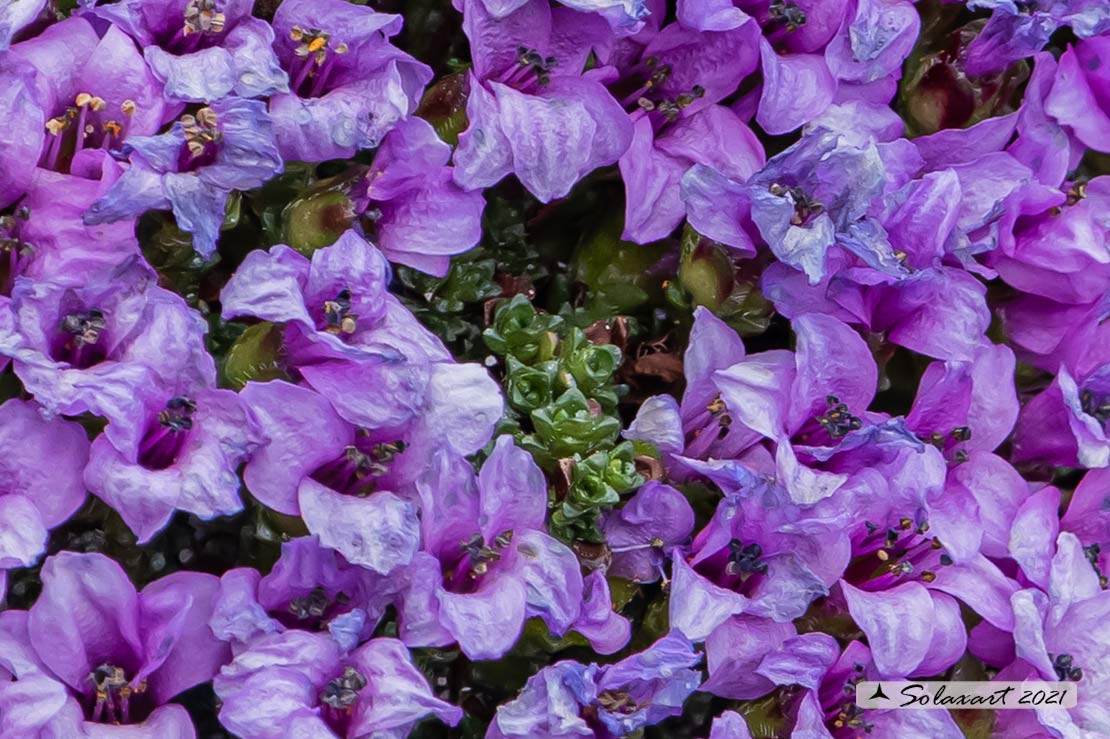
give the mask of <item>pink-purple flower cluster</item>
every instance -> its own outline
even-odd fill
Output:
[[[1103,0],[920,2],[901,0],[430,0],[362,3],[344,0],[12,0],[0,6],[0,667],[0,739],[23,737],[614,737],[1110,737],[1110,2]],[[853,701],[856,682],[884,678],[1077,681],[1079,706],[984,713],[864,710]],[[174,536],[224,522],[265,550],[199,562]],[[443,315],[465,316],[493,353],[464,349]]]

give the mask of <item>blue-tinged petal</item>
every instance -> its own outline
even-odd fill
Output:
[[[36,19],[46,6],[46,0],[12,0],[0,9],[0,51],[6,50],[17,33]]]
[[[760,56],[764,78],[756,119],[765,131],[773,135],[789,133],[821,114],[833,101],[837,85],[823,57],[813,54],[802,54],[779,56],[765,39],[760,39]]]
[[[230,54],[234,80],[234,92],[237,96],[245,98],[263,97],[275,94],[288,92],[288,76],[282,68],[273,50],[274,32],[269,24],[259,18],[248,18],[239,22],[224,39],[223,46]]]
[[[350,563],[364,566],[380,574],[387,574],[409,562],[419,547],[420,535],[419,523],[414,505],[388,492],[376,492],[365,499],[336,493],[308,477],[302,481],[298,490],[298,501],[302,517],[309,531],[319,536],[321,544],[339,551]]]
[[[163,176],[142,164],[132,164],[105,194],[93,203],[82,215],[83,222],[88,225],[108,223],[136,216],[148,210],[164,210],[172,206],[164,187]]]
[[[867,83],[891,74],[900,68],[916,42],[921,24],[919,15],[913,4],[904,0],[857,0],[854,18],[845,18],[840,30],[826,48],[825,57],[833,74],[840,79],[857,83]]]
[[[484,87],[477,77],[470,75],[466,112],[468,121],[468,128],[460,134],[455,154],[453,175],[457,184],[468,190],[484,188],[494,184],[513,171],[513,155],[508,138],[501,125],[499,100],[492,92]]]
[[[748,606],[748,600],[745,596],[715,585],[697,573],[686,561],[682,554],[676,550],[672,560],[671,598],[669,604],[669,623],[672,629],[676,629],[695,642],[704,641],[719,626],[727,621],[730,617],[744,612]]]
[[[194,247],[205,259],[215,253],[220,232],[225,216],[229,192],[204,183],[200,178],[192,174],[169,173],[163,176],[162,183],[166,198],[169,202],[178,226],[183,230],[192,234]]]
[[[678,0],[677,7],[677,21],[685,27],[699,31],[727,31],[741,26],[752,19],[742,10],[734,6],[731,0]]]
[[[48,533],[38,509],[28,498],[17,494],[0,495],[0,569],[32,566],[45,550],[48,537]]]
[[[702,235],[747,253],[754,255],[755,247],[751,236],[744,227],[750,220],[750,205],[747,188],[727,178],[715,169],[698,164],[686,171],[682,178],[680,191],[690,225]]]
[[[234,90],[235,76],[232,57],[228,51],[220,47],[213,47],[182,55],[171,54],[156,46],[149,46],[144,51],[144,55],[154,74],[164,86],[164,93],[169,100],[177,102],[205,102],[219,100],[230,94]]]
[[[279,323],[299,322],[312,327],[313,320],[304,303],[302,291],[308,277],[309,263],[304,256],[284,245],[278,245],[271,248],[269,252],[258,250],[250,251],[223,289],[220,298],[223,316],[229,318],[248,316]]]
[[[540,531],[518,529],[513,537],[511,558],[506,563],[507,568],[525,586],[526,617],[541,617],[551,632],[558,635],[564,634],[579,616],[583,598],[583,581],[577,556],[564,544]]]
[[[466,594],[457,594],[440,589],[437,594],[441,623],[458,642],[463,653],[471,659],[479,660],[501,658],[516,642],[524,623],[526,603],[526,593],[524,585],[514,577],[500,577],[491,572],[475,592]]]

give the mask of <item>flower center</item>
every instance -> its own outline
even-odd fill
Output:
[[[347,289],[342,289],[334,299],[324,301],[323,306],[325,325],[324,331],[333,334],[342,334],[349,335],[354,333],[357,328],[357,314],[351,312],[351,292]]]
[[[373,493],[377,488],[377,479],[388,473],[390,463],[408,447],[404,441],[396,441],[373,444],[364,449],[354,445],[346,446],[341,455],[331,462],[324,464],[312,473],[311,477],[318,482],[342,494],[365,497]]]
[[[97,667],[88,677],[95,689],[95,702],[89,715],[89,721],[116,724],[127,724],[131,722],[133,709],[132,700],[134,696],[145,693],[147,686],[145,679],[136,684],[127,679],[123,668],[106,663]]]
[[[1053,667],[1058,677],[1062,681],[1070,681],[1077,682],[1082,680],[1083,676],[1083,672],[1081,668],[1075,664],[1072,656],[1066,653],[1062,653],[1054,657],[1051,655],[1048,656],[1053,659]]]
[[[860,429],[862,425],[861,419],[851,414],[847,406],[835,396],[829,395],[826,399],[827,410],[825,414],[818,416],[816,420],[821,427],[827,431],[829,435],[835,439],[843,437],[851,431]]]
[[[185,7],[183,33],[186,36],[193,34],[217,34],[225,31],[226,19],[225,13],[219,12],[215,0],[190,0]]]
[[[636,120],[648,114],[655,113],[667,122],[675,121],[683,110],[705,95],[705,89],[700,85],[695,84],[690,90],[668,98],[658,90],[669,79],[673,70],[669,64],[660,64],[656,57],[649,56],[629,74],[631,80],[641,80],[639,86],[621,99],[622,106],[629,112],[632,119]]]
[[[56,361],[65,362],[78,369],[86,369],[106,359],[107,351],[101,339],[106,326],[106,318],[104,312],[94,308],[81,312],[66,314],[60,321],[61,339],[56,346],[52,356]]]
[[[223,138],[218,126],[217,112],[206,106],[197,111],[195,115],[189,114],[184,115],[179,119],[184,129],[185,141],[178,158],[178,169],[183,172],[194,171],[215,161],[219,148],[219,143]]]
[[[628,715],[634,713],[642,707],[628,692],[621,690],[606,690],[599,694],[597,700],[598,704],[604,709],[610,712]]]
[[[856,686],[864,677],[863,672],[865,667],[857,662],[854,666],[857,675],[847,679],[840,694],[833,693],[831,697],[821,701],[822,707],[825,711],[825,721],[831,723],[834,729],[850,728],[861,731],[865,734],[870,734],[875,727],[864,718],[864,711],[855,701]]]
[[[131,100],[125,100],[120,106],[121,118],[106,118],[107,102],[103,99],[86,91],[75,95],[74,104],[65,108],[58,116],[48,119],[45,124],[48,139],[38,166],[65,174],[69,173],[73,157],[85,148],[118,148],[121,144],[137,105]]]
[[[162,39],[159,44],[164,50],[177,55],[184,55],[213,46],[218,42],[217,36],[227,30],[227,17],[219,8],[218,0],[189,0],[184,9],[181,25],[171,37]]]
[[[777,25],[781,25],[787,32],[792,32],[805,25],[807,21],[807,17],[804,11],[794,2],[779,0],[773,0],[769,8],[770,21]]]
[[[863,557],[851,565],[845,579],[871,591],[886,589],[908,579],[916,579],[924,583],[935,582],[937,568],[953,565],[952,557],[945,552],[942,542],[938,538],[926,536],[930,526],[926,520],[915,526],[913,519],[904,517],[899,520],[897,525],[881,533],[879,527],[870,522],[865,522],[867,533],[858,546],[859,553],[866,555],[874,554],[881,563],[877,570],[869,557]]]
[[[26,206],[21,206],[11,215],[0,216],[0,294],[8,295],[14,284],[15,278],[20,275],[33,254],[33,247],[22,239],[21,233],[23,224],[29,219],[30,211]]]
[[[738,539],[732,539],[729,543],[729,551],[728,562],[725,569],[727,574],[741,577],[742,581],[755,574],[767,574],[768,566],[762,559],[762,547],[756,543],[752,543],[745,545]]]
[[[1102,394],[1096,394],[1089,390],[1083,390],[1080,394],[1080,400],[1082,409],[1085,413],[1094,418],[1105,427],[1110,418],[1110,397]]]
[[[140,444],[139,461],[142,466],[151,470],[160,470],[168,468],[175,463],[183,447],[189,431],[193,428],[193,415],[196,411],[197,407],[194,401],[188,397],[178,396],[167,401],[165,408],[158,413],[156,423],[150,425]]]
[[[454,568],[445,574],[445,584],[450,591],[458,593],[473,592],[481,578],[489,572],[490,565],[500,560],[504,551],[511,543],[514,535],[513,531],[507,530],[497,535],[488,545],[481,533],[475,533],[468,539],[460,542],[461,555]]]
[[[299,44],[294,50],[296,58],[291,64],[289,71],[291,79],[291,90],[302,97],[318,97],[325,93],[327,83],[337,63],[337,58],[347,53],[349,49],[348,44],[341,42],[333,45],[331,33],[315,28],[305,28],[295,25],[290,32],[290,37]]]
[[[1105,589],[1108,585],[1108,577],[1102,572],[1099,561],[1101,554],[1101,544],[1094,543],[1090,545],[1083,547],[1085,557],[1091,565],[1099,578],[1100,586]]]
[[[785,186],[778,183],[774,183],[768,188],[772,195],[785,198],[789,197],[794,206],[794,213],[791,218],[791,224],[797,226],[804,226],[814,217],[824,212],[824,206],[820,202],[806,194],[799,186]]]

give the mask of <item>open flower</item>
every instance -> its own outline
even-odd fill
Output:
[[[40,731],[55,736],[126,736],[138,731],[144,736],[195,736],[192,722],[183,706],[169,702],[181,692],[211,679],[230,656],[228,646],[215,638],[207,625],[219,580],[208,573],[176,572],[153,582],[138,592],[118,564],[102,555],[63,552],[48,559],[41,572],[43,591],[25,617],[3,621],[27,658],[14,669],[2,667],[16,683],[39,697],[25,702],[18,693],[4,692],[5,726],[19,726],[24,733]],[[5,649],[6,660],[19,654]]]
[[[165,96],[173,101],[213,102],[232,95],[246,98],[260,97],[287,90],[288,81],[271,48],[275,33],[266,22],[252,16],[253,0],[124,0],[118,3],[104,4],[89,8],[87,13],[110,22],[132,36],[144,49],[145,57],[156,75],[165,84]]]
[[[213,684],[221,702],[220,721],[237,734],[262,739],[279,739],[290,734],[344,739],[368,736],[406,736],[418,721],[432,715],[453,726],[462,718],[462,710],[436,697],[401,642],[387,638],[373,638],[348,654],[327,636],[296,630],[263,637],[225,666]]]
[[[176,510],[186,511],[206,520],[239,512],[243,506],[239,492],[238,466],[266,439],[236,393],[203,385],[180,385],[171,389],[142,389],[136,394],[143,399],[137,415],[111,421],[111,426],[122,425],[94,440],[84,478],[91,491],[114,508],[136,535],[140,543],[145,542],[167,525]]]
[[[263,103],[235,98],[228,98],[181,117],[167,133],[154,136],[131,137],[123,149],[131,165],[105,194],[90,207],[83,218],[88,225],[109,222],[139,215],[150,209],[172,210],[179,227],[193,235],[195,249],[206,258],[214,254],[230,191],[256,188],[285,168],[275,145],[272,125]]]
[[[372,8],[337,0],[289,0],[279,5],[273,20],[277,58],[291,79],[289,89],[271,97],[270,110],[279,151],[285,159],[313,161],[350,157],[359,149],[374,148],[391,128],[414,112],[425,86],[432,76],[431,69],[390,44],[389,38],[402,30],[402,16],[375,12]]]

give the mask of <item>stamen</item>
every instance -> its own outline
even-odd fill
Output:
[[[772,194],[781,197],[790,197],[794,205],[794,213],[791,219],[791,224],[797,226],[805,225],[813,217],[820,214],[824,211],[824,206],[818,201],[810,197],[799,187],[793,186],[789,187],[774,182],[768,189]]]
[[[828,409],[825,414],[818,416],[816,420],[832,438],[841,438],[849,433],[862,427],[862,420],[851,414],[847,406],[835,396],[830,395],[825,399]]]
[[[160,411],[158,416],[160,424],[175,432],[190,430],[193,425],[192,417],[197,408],[195,402],[189,398],[182,396],[171,398],[167,403],[165,410]]]
[[[63,331],[73,336],[66,348],[76,348],[82,345],[92,345],[97,343],[101,333],[106,328],[106,322],[104,314],[100,310],[92,309],[85,312],[65,315],[62,320],[61,327]]]
[[[729,543],[729,552],[728,563],[725,570],[728,575],[739,575],[743,581],[755,574],[766,574],[768,570],[768,565],[762,561],[762,547],[756,543],[752,543],[745,546],[739,539],[732,539]]]
[[[342,289],[333,300],[325,301],[323,305],[326,324],[325,332],[335,334],[353,334],[357,328],[357,314],[350,313],[352,293],[347,289]]]
[[[348,711],[358,702],[358,692],[367,686],[367,680],[352,667],[346,666],[342,675],[329,681],[320,695],[320,701],[325,705],[338,710]]]
[[[225,30],[226,24],[226,15],[217,11],[216,0],[189,0],[184,13],[184,25],[182,32],[185,37],[191,34],[218,34]]]
[[[1072,681],[1077,682],[1083,679],[1083,672],[1081,668],[1075,664],[1072,655],[1063,653],[1054,657],[1051,655],[1048,656],[1053,659],[1053,667],[1059,679],[1063,681]]]
[[[184,128],[187,149],[191,157],[195,159],[209,152],[212,147],[222,139],[222,135],[218,127],[217,114],[210,108],[206,107],[201,109],[194,115],[183,115],[180,120]]]
[[[316,587],[308,595],[295,598],[289,602],[289,611],[300,620],[305,620],[311,618],[321,618],[325,613],[331,602],[325,590],[321,587]]]

